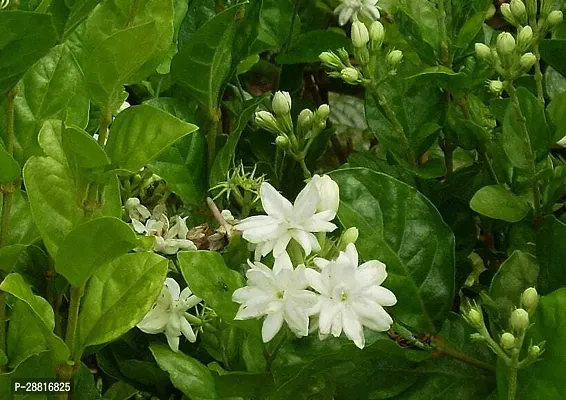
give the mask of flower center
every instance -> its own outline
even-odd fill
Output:
[[[345,302],[348,298],[348,293],[344,290],[343,290],[340,296],[340,300],[341,302]]]

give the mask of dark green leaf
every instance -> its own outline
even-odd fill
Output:
[[[138,390],[123,381],[119,381],[115,383],[104,393],[103,398],[106,400],[128,400],[139,392]]]
[[[566,268],[564,268],[564,260],[566,260],[566,249],[563,244],[566,239],[566,225],[558,220],[553,216],[548,216],[544,219],[544,223],[537,235],[537,257],[540,263],[540,271],[537,288],[542,294],[546,294],[561,287],[566,286]]]
[[[413,20],[418,26],[421,32],[422,37],[425,42],[429,44],[435,49],[439,49],[439,30],[438,25],[439,21],[438,12],[432,3],[426,0],[401,0],[399,3],[399,8]]]
[[[319,56],[323,51],[334,50],[341,48],[345,48],[349,46],[350,42],[344,34],[328,30],[315,30],[300,35],[293,41],[291,46],[288,51],[279,55],[276,60],[278,63],[285,64],[312,63],[319,61]]]
[[[502,186],[497,185],[486,186],[479,190],[470,201],[470,207],[475,211],[490,218],[503,220],[509,222],[518,222],[526,217],[531,208],[529,204],[523,199],[517,196]]]
[[[551,66],[558,72],[564,76],[566,76],[566,40],[542,40],[540,44],[540,51],[542,59]]]
[[[6,150],[1,144],[0,147],[0,184],[11,184],[20,176],[21,170],[19,165],[14,159]]]

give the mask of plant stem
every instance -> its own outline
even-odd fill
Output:
[[[219,109],[211,110],[209,116],[209,122],[207,135],[208,151],[208,165],[212,167],[216,154],[216,142],[219,128],[220,124],[221,113]]]
[[[540,62],[540,53],[538,41],[537,41],[534,47],[534,53],[537,59],[535,66],[535,78],[537,90],[537,95],[538,99],[544,107],[545,102],[544,95],[543,81],[543,77]]]
[[[491,372],[495,372],[496,368],[492,365],[477,359],[454,348],[450,346],[446,346],[444,342],[440,339],[441,340],[436,339],[433,343],[434,348],[443,354],[444,354],[461,361],[479,368]]]
[[[284,49],[283,53],[287,53],[290,47],[292,40],[297,18],[298,16],[298,11],[301,1],[302,0],[293,0],[292,18],[288,35],[286,40]]]
[[[517,378],[518,372],[517,368],[513,367],[509,367],[509,375],[510,373],[509,379],[508,396],[508,400],[514,400],[516,399],[517,387]]]
[[[6,354],[6,292],[0,290],[0,351]],[[5,369],[3,365],[0,365],[0,372],[3,372]]]
[[[70,351],[72,360],[76,349],[75,350],[76,333],[80,302],[84,291],[84,287],[71,287],[70,292],[70,303],[68,313],[67,324],[67,328],[66,332],[65,341]]]
[[[107,108],[103,108],[101,112],[99,127],[99,132],[98,143],[103,147],[104,147],[108,138],[109,130],[109,126],[112,118]]]
[[[304,175],[305,179],[309,179],[312,176],[309,170],[306,165],[304,157],[299,157],[299,159],[298,160]]]

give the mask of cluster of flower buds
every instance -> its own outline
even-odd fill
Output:
[[[526,289],[521,295],[519,307],[513,310],[510,315],[507,328],[499,337],[499,342],[494,341],[486,327],[481,307],[474,302],[470,301],[464,301],[462,305],[462,314],[465,320],[479,333],[472,334],[472,339],[485,342],[503,361],[514,368],[522,368],[537,360],[539,356],[543,353],[544,342],[537,345],[530,344],[528,350],[527,355],[523,360],[519,360],[525,337],[528,330],[531,326],[530,320],[536,310],[539,298],[539,296],[535,288],[531,287]]]

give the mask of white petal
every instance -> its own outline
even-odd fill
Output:
[[[248,279],[248,286],[255,286],[265,291],[271,291],[277,288],[276,278],[271,270],[267,273],[264,271],[257,269],[251,269],[246,272],[246,276]]]
[[[305,275],[308,282],[311,287],[318,292],[323,295],[328,296],[330,293],[322,278],[321,273],[308,267],[305,271]]]
[[[380,17],[380,13],[378,9],[378,8],[372,5],[366,5],[361,9],[361,13],[366,17],[371,20],[378,20]]]
[[[184,239],[172,239],[175,240],[177,247],[181,250],[197,250],[197,248],[195,244],[190,240]]]
[[[346,24],[354,14],[354,10],[353,9],[349,7],[346,7],[340,12],[339,17],[339,25],[342,26]]]
[[[260,188],[260,194],[262,205],[267,214],[274,217],[279,218],[283,218],[287,216],[291,215],[293,208],[292,204],[276,190],[273,186],[266,182],[263,182]]]
[[[142,332],[150,334],[156,334],[164,331],[167,324],[169,320],[169,313],[162,309],[155,307],[147,313],[145,317],[136,325]]]
[[[180,287],[178,283],[172,278],[167,277],[165,281],[165,285],[168,289],[170,292],[173,300],[175,300],[179,299],[180,293]]]
[[[143,234],[147,232],[145,225],[136,219],[132,219],[132,224],[134,231],[140,234]]]
[[[331,329],[334,324],[335,317],[339,314],[342,308],[341,304],[334,302],[330,300],[324,300],[321,306],[319,317],[319,331],[324,335],[330,335]]]
[[[362,326],[357,316],[354,311],[347,307],[342,313],[342,322],[343,330],[347,337],[355,343],[358,348],[362,349],[365,345],[365,339]]]
[[[283,234],[275,241],[273,249],[273,254],[275,258],[277,258],[281,256],[286,250],[288,244],[291,239],[291,234],[290,236],[288,232],[286,232]]]
[[[304,229],[310,232],[333,232],[337,227],[336,225],[330,222],[319,219],[315,215],[302,223]]]
[[[341,335],[343,328],[342,314],[344,313],[344,308],[342,307],[339,313],[337,313],[332,321],[332,324],[330,332],[334,337],[338,337]]]
[[[295,303],[288,300],[285,304],[284,309],[285,321],[293,333],[294,333],[298,336],[308,336],[308,332],[309,319],[307,314],[304,309]]]
[[[294,291],[290,297],[295,304],[302,309],[303,309],[306,314],[310,316],[319,313],[321,306],[322,296],[310,291],[304,290],[298,290]]]
[[[373,286],[364,290],[364,296],[366,296],[378,304],[385,306],[394,306],[397,302],[396,295],[388,289],[381,286]]]
[[[389,315],[379,304],[368,302],[363,302],[357,301],[352,303],[352,307],[359,317],[362,324],[373,330],[381,332],[388,330],[393,322],[392,318]]]
[[[292,262],[289,255],[287,251],[283,251],[279,256],[275,258],[275,260],[273,268],[273,271],[276,275],[284,269],[288,269],[293,270],[293,267]]]
[[[181,321],[181,330],[182,334],[186,337],[188,341],[192,343],[196,342],[196,336],[190,324],[186,319],[187,318],[182,318]]]
[[[330,211],[335,214],[339,207],[339,188],[336,182],[335,182],[327,175],[317,178],[313,177],[318,191],[320,200],[317,209],[319,211]]]
[[[312,234],[302,230],[294,229],[290,231],[293,238],[300,244],[304,251],[306,256],[310,255],[313,249],[313,241],[316,245],[315,248],[321,249],[316,239]],[[313,238],[314,237],[314,241]]]
[[[330,261],[323,258],[317,257],[313,259],[313,261],[316,266],[321,270],[322,270],[327,267],[330,262]]]
[[[254,298],[258,298],[264,296],[265,296],[266,292],[259,288],[249,286],[245,286],[234,291],[232,295],[232,301],[241,304],[249,301]]]
[[[271,302],[267,301],[262,301],[266,299],[258,299],[253,302],[247,302],[241,305],[234,319],[239,320],[254,319],[266,314],[268,312]]]
[[[291,217],[296,221],[302,221],[312,217],[315,213],[319,200],[318,193],[315,185],[310,181],[305,187],[298,195],[294,203]]]
[[[385,263],[384,264],[379,261],[375,260],[371,260],[359,266],[356,272],[356,279],[364,286],[375,285],[379,285],[384,282],[387,276]]]
[[[167,334],[166,332],[166,336],[167,340],[169,346],[173,352],[177,353],[179,349],[179,336],[171,335],[173,334]]]
[[[276,313],[269,314],[264,321],[262,328],[262,337],[264,344],[272,340],[274,336],[278,333],[282,326],[284,320],[283,311],[280,311]]]
[[[356,248],[354,244],[353,243],[349,243],[346,248],[345,252],[347,256],[350,260],[352,265],[356,267],[358,266],[358,253]]]

